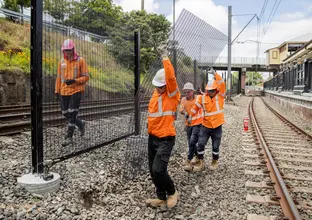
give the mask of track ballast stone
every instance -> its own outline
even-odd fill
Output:
[[[171,210],[164,208],[157,209],[146,206],[144,202],[146,198],[155,197],[154,187],[148,172],[147,168],[138,173],[134,179],[128,180],[122,177],[125,170],[130,168],[125,165],[125,156],[129,148],[127,140],[103,147],[94,151],[60,163],[53,166],[50,170],[61,175],[62,183],[59,191],[48,196],[32,195],[17,187],[16,178],[30,171],[30,137],[26,135],[13,135],[14,142],[9,144],[0,143],[1,156],[0,169],[0,219],[133,219],[245,219],[249,213],[266,214],[264,206],[259,205],[255,206],[246,204],[247,191],[245,187],[246,178],[244,174],[245,167],[242,146],[243,117],[247,116],[247,106],[250,98],[240,97],[237,101],[238,105],[225,105],[225,116],[226,122],[223,126],[223,137],[221,143],[220,166],[216,172],[210,171],[206,168],[203,173],[189,173],[184,171],[182,167],[187,155],[187,145],[183,117],[179,116],[176,122],[177,132],[176,142],[169,166],[169,171],[180,194],[180,198],[176,207]],[[206,145],[205,164],[207,168],[211,161],[211,141]],[[97,126],[92,127],[90,122],[87,132],[96,132]],[[114,118],[112,123],[117,131],[119,125]],[[65,150],[55,149],[56,155]],[[142,129],[147,130],[145,121],[142,125]],[[146,116],[142,114],[142,123]],[[54,148],[62,148],[59,144]],[[49,156],[54,153],[50,151]],[[96,142],[100,140],[92,140]]]

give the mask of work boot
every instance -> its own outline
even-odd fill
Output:
[[[199,160],[197,156],[194,156],[194,157],[191,162],[191,165],[195,166],[198,165],[200,160]]]
[[[216,170],[218,167],[218,160],[212,160],[211,165],[209,167],[210,170]]]
[[[178,199],[178,193],[177,191],[172,195],[168,196],[167,202],[167,206],[168,208],[172,208],[176,206]]]
[[[73,138],[68,136],[66,136],[64,142],[63,141],[62,146],[66,146],[72,144],[73,144]]]
[[[86,122],[83,120],[81,120],[81,128],[79,128],[80,132],[80,136],[84,136],[85,134],[85,130]]]
[[[204,160],[202,159],[200,159],[198,165],[196,166],[194,166],[193,171],[195,172],[199,172],[204,170]]]
[[[191,161],[190,160],[186,160],[185,165],[183,167],[184,170],[187,171],[192,171]]]
[[[157,198],[155,199],[148,199],[146,200],[146,204],[153,207],[161,207],[166,205],[166,200],[161,200]]]

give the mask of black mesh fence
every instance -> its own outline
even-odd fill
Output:
[[[43,28],[43,100],[44,104],[43,115],[44,156],[46,160],[58,162],[76,155],[134,134],[134,31],[116,27],[116,35],[104,33],[102,28],[98,28],[93,24],[91,29],[87,24],[89,20],[83,20],[82,16],[97,15],[93,8],[85,8],[83,12],[79,7],[74,6],[80,2],[72,2],[72,9],[66,18],[57,22],[45,22]],[[44,8],[51,4],[52,0],[44,1]],[[45,14],[43,20],[49,20]],[[146,109],[146,102],[141,105]]]

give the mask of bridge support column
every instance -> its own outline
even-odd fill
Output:
[[[239,73],[240,79],[240,84],[241,82],[240,87],[241,87],[240,89],[240,93],[243,95],[245,95],[245,84],[246,72],[246,68],[242,68]]]

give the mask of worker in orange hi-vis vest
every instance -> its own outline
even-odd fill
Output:
[[[221,143],[222,131],[222,126],[224,123],[224,114],[223,109],[225,94],[225,83],[221,76],[212,69],[211,68],[210,73],[214,75],[214,79],[209,81],[205,89],[206,91],[205,95],[199,95],[196,101],[191,110],[192,114],[191,115],[192,117],[198,114],[198,111],[203,110],[203,119],[202,126],[199,137],[197,151],[200,161],[198,165],[194,167],[193,171],[202,171],[204,168],[204,158],[205,146],[211,136],[212,142],[212,162],[209,168],[212,170],[216,170],[218,167],[219,152],[219,148]]]
[[[176,131],[174,126],[175,116],[180,99],[180,94],[173,66],[168,58],[166,49],[162,48],[163,66],[164,68],[159,70],[156,74],[152,82],[152,84],[156,87],[150,100],[148,107],[148,131],[149,135],[148,140],[148,152],[149,168],[152,180],[156,188],[157,199],[147,199],[146,204],[155,207],[163,206],[167,205],[168,208],[172,208],[177,204],[178,196],[178,192],[176,191],[174,183],[168,173],[167,168],[170,157],[175,141]]]
[[[200,162],[199,161],[197,153],[197,148],[196,146],[198,141],[199,135],[201,129],[201,125],[203,120],[202,110],[199,110],[195,116],[191,118],[191,110],[196,101],[196,97],[194,93],[195,92],[193,84],[189,82],[187,82],[184,86],[182,91],[185,93],[185,97],[182,98],[180,105],[179,112],[183,115],[185,116],[185,126],[186,124],[185,130],[186,130],[189,149],[188,150],[188,155],[187,159],[183,168],[186,171],[190,171],[193,169],[193,165],[195,165]]]
[[[79,129],[82,137],[85,133],[85,121],[78,119],[77,117],[82,94],[84,92],[85,86],[89,79],[88,70],[86,62],[83,58],[77,55],[75,48],[74,41],[68,39],[63,42],[62,49],[64,58],[62,58],[58,65],[58,74],[56,80],[55,91],[56,97],[60,100],[62,113],[66,118],[68,122],[67,135],[66,133],[65,139],[62,145],[65,146],[73,143],[73,135],[76,125]]]

